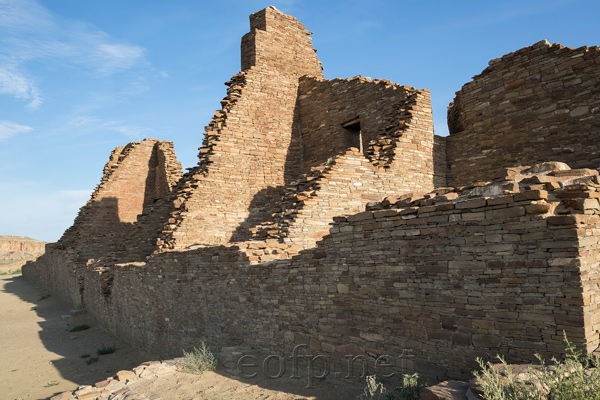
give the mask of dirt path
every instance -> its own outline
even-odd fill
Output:
[[[0,276],[0,398],[4,400],[23,399],[45,399],[59,392],[74,389],[81,384],[92,384],[114,374],[118,370],[131,368],[149,359],[138,351],[113,338],[95,325],[87,315],[76,316],[64,319],[60,316],[69,315],[69,306],[54,295],[47,298],[48,290],[29,284],[20,276]],[[104,345],[117,347],[116,353],[97,357],[96,350]],[[91,329],[70,333],[70,329],[79,324],[89,324]],[[86,360],[79,357],[86,354],[99,358],[97,362],[86,365]]]

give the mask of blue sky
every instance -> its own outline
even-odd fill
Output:
[[[0,235],[22,235],[55,242],[70,225],[100,179],[112,148],[148,137],[174,141],[177,155],[184,167],[195,166],[205,127],[227,91],[223,83],[240,70],[239,49],[241,36],[249,30],[248,15],[270,5],[298,18],[310,31],[327,79],[359,75],[387,79],[398,83],[431,90],[436,134],[447,135],[446,108],[458,89],[486,67],[489,60],[545,39],[572,47],[600,45],[599,0],[555,0],[453,1],[397,0],[343,1],[283,0],[279,1],[235,0],[208,1],[190,0],[0,0]]]

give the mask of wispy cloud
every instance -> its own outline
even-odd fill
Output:
[[[52,13],[35,0],[0,0],[0,66],[0,94],[6,94],[27,102],[29,108],[34,109],[43,104],[40,92],[35,82],[26,71],[32,64],[52,62],[86,70],[98,76],[105,76],[136,67],[151,67],[145,56],[145,49],[139,46],[119,41],[106,33],[88,24],[63,18]]]
[[[113,131],[121,134],[129,138],[135,139],[139,139],[145,136],[146,133],[148,133],[148,130],[134,125],[126,125],[119,121],[110,121],[103,124],[102,127],[107,128]]]
[[[22,125],[9,121],[4,120],[0,120],[0,141],[8,139],[14,136],[19,134],[28,132],[33,130],[33,128],[28,126]]]
[[[5,94],[14,96],[15,98],[29,102],[27,107],[34,110],[38,108],[42,103],[38,89],[32,81],[15,68],[11,68],[7,66],[0,66],[0,94]]]
[[[81,115],[83,116],[76,116],[67,120],[65,124],[77,128],[89,126],[93,124],[98,124],[100,121],[100,119],[95,117],[86,115]]]

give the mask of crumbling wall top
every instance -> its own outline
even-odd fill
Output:
[[[241,70],[246,70],[254,66],[265,67],[272,71],[300,76],[307,75],[322,77],[322,66],[312,45],[311,32],[306,30],[303,24],[293,17],[285,14],[271,6],[250,15],[250,23],[251,31],[242,37],[241,50]]]

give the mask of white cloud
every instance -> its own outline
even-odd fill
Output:
[[[90,55],[90,59],[97,59],[99,63],[96,67],[97,71],[104,74],[109,74],[120,69],[127,69],[144,59],[144,55],[145,49],[138,46],[125,45],[121,44],[112,44],[100,43]]]
[[[92,116],[83,115],[81,116],[77,116],[70,119],[66,122],[67,125],[78,128],[88,126],[94,124],[98,124],[101,120],[97,118]]]
[[[70,20],[53,14],[36,0],[0,0],[0,66],[0,94],[8,94],[18,99],[28,101],[28,108],[36,109],[42,102],[39,91],[33,80],[27,77],[26,68],[32,63],[55,63],[83,69],[99,76],[105,76],[136,67],[151,67],[144,55],[145,49],[139,46],[121,42],[101,30],[82,22]]]
[[[121,134],[129,138],[136,139],[140,139],[144,137],[148,130],[134,125],[126,125],[119,121],[110,121],[103,124],[102,127],[107,128],[111,130]]]
[[[0,141],[3,140],[9,139],[9,138],[19,134],[28,132],[33,130],[33,128],[28,126],[22,125],[9,121],[4,120],[0,120]]]
[[[11,95],[18,99],[29,101],[28,107],[35,110],[40,106],[42,102],[37,88],[31,80],[16,70],[0,66],[0,94],[6,94]]]

